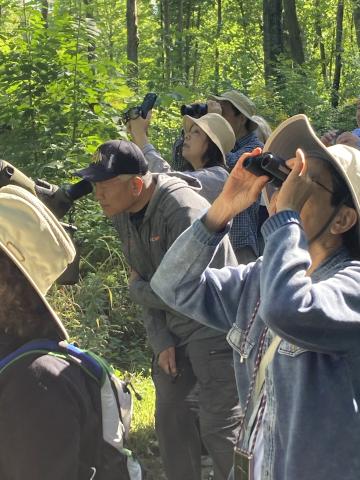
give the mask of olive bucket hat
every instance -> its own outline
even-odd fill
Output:
[[[258,128],[258,124],[253,117],[256,113],[256,108],[253,102],[245,95],[241,93],[236,90],[231,90],[217,96],[215,95],[210,95],[208,99],[219,101],[228,101],[249,120],[249,131],[251,132]]]
[[[233,149],[236,140],[234,132],[229,122],[220,115],[216,113],[209,113],[197,119],[185,114],[183,118],[183,123],[185,132],[189,131],[192,125],[195,124],[214,142],[221,152],[225,162],[225,155]]]
[[[35,196],[21,187],[10,185],[0,188],[0,248],[19,269],[38,295],[52,317],[57,333],[61,339],[67,339],[68,335],[64,326],[45,298],[46,294],[51,286],[73,260],[76,252],[71,240],[59,222],[46,206]]]
[[[306,115],[300,114],[288,119],[279,125],[271,135],[264,146],[264,152],[270,152],[275,154],[286,160],[295,157],[297,148],[301,148],[306,153],[317,156],[326,160],[332,165],[345,182],[351,194],[358,216],[358,237],[360,240],[360,151],[354,148],[345,145],[339,144],[333,146],[327,147],[320,141],[312,127]],[[267,185],[264,190],[264,194],[267,205],[269,201],[271,185]]]

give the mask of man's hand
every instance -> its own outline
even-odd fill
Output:
[[[160,353],[158,357],[158,364],[163,371],[167,374],[172,376],[176,376],[177,372],[175,354],[175,347],[170,347]]]
[[[208,100],[207,103],[208,109],[208,113],[216,113],[222,115],[222,108],[220,103],[214,100]]]
[[[312,180],[307,174],[307,163],[303,152],[301,149],[297,149],[295,158],[291,159],[286,162],[287,166],[292,169],[288,176],[282,185],[276,199],[276,211],[279,212],[283,210],[289,210],[296,211],[300,213],[305,203],[311,194],[314,187],[314,184]]]
[[[133,268],[130,272],[129,278],[128,279],[128,283],[129,285],[133,282],[142,278],[141,277]]]
[[[129,120],[126,125],[128,134],[130,134],[134,143],[142,149],[147,143],[149,143],[147,135],[148,129],[151,119],[151,112],[150,110],[145,119],[140,116],[133,120]]]
[[[336,140],[336,144],[341,144],[349,146],[358,149],[360,148],[359,146],[360,138],[350,132],[343,132],[338,136]]]
[[[337,131],[335,130],[329,130],[328,132],[324,133],[320,139],[323,144],[327,147],[328,147],[334,144],[334,142],[337,136]]]
[[[244,153],[237,162],[226,182],[222,191],[209,209],[205,218],[205,224],[208,229],[212,231],[221,231],[234,216],[243,211],[255,202],[259,196],[262,189],[270,178],[266,176],[262,176],[258,177],[244,168],[243,163],[247,158],[260,155],[262,150],[256,147],[252,152]]]

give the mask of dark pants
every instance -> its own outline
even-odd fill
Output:
[[[176,361],[179,374],[175,380],[164,372],[153,362],[153,379],[156,391],[156,401],[155,424],[161,455],[168,480],[199,480],[201,473],[201,438],[214,462],[214,480],[226,480],[232,467],[233,449],[240,417],[240,411],[234,373],[232,351],[223,336],[189,342],[186,346],[176,348]],[[198,391],[200,434],[197,425],[197,419],[193,407],[192,391],[198,383]]]

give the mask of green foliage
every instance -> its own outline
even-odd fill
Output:
[[[99,144],[111,138],[126,138],[125,127],[119,123],[121,112],[130,106],[138,105],[146,92],[155,90],[160,98],[154,113],[149,137],[162,154],[170,161],[172,144],[181,128],[180,104],[205,100],[209,94],[233,88],[241,90],[255,101],[259,114],[265,117],[273,127],[289,116],[301,112],[307,113],[320,134],[332,127],[350,131],[354,126],[354,103],[359,93],[359,74],[360,60],[350,2],[345,3],[342,79],[339,92],[341,105],[336,110],[329,106],[335,60],[334,43],[337,0],[297,0],[296,4],[305,54],[305,63],[300,67],[291,60],[285,25],[285,49],[277,64],[278,78],[264,84],[263,1],[222,0],[222,19],[218,21],[217,2],[206,0],[169,0],[168,34],[165,36],[163,2],[156,0],[138,1],[139,53],[138,78],[129,77],[126,49],[126,0],[7,0],[0,2],[0,155],[33,177],[39,176],[55,183],[74,182],[73,172],[90,161],[91,155]],[[153,428],[154,393],[149,370],[151,353],[147,347],[144,329],[139,317],[139,309],[129,300],[127,281],[128,270],[114,229],[104,218],[96,202],[90,197],[78,202],[74,215],[78,230],[76,236],[81,252],[81,280],[78,285],[53,287],[50,301],[61,315],[72,338],[83,347],[95,350],[124,372],[130,372],[134,384],[144,397],[142,402],[135,402],[133,445],[157,480],[163,477],[155,458],[158,454]],[[324,46],[325,62],[321,61],[320,44]]]

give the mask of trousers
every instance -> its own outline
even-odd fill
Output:
[[[167,375],[157,364],[156,359],[153,360],[153,380],[156,392],[155,425],[162,460],[168,480],[201,480],[201,439],[212,459],[214,467],[214,480],[227,480],[232,466],[234,444],[236,440],[241,414],[234,375],[232,350],[226,341],[225,336],[221,336],[192,341],[185,345],[176,348],[176,359],[178,374],[176,378]],[[198,416],[194,408],[194,386],[198,393]]]

